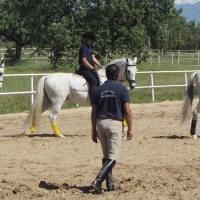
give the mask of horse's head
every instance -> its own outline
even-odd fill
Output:
[[[136,65],[137,61],[137,57],[135,57],[134,60],[130,59],[131,58],[126,58],[126,64],[125,73],[125,77],[129,84],[130,88],[130,89],[134,89],[136,85],[135,77],[136,75],[137,69]]]
[[[136,56],[133,60],[130,58],[125,58],[117,59],[109,63],[108,65],[111,64],[117,64],[119,66],[120,70],[119,76],[117,80],[118,82],[122,84],[125,80],[127,80],[129,84],[130,88],[131,89],[135,88],[136,84],[135,82],[135,78],[137,70],[136,64],[137,60],[137,58]],[[105,75],[105,71],[106,67],[101,68],[103,69],[98,70],[99,77],[104,81],[101,82],[103,82],[107,79]]]

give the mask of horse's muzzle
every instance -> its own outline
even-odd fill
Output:
[[[129,85],[130,89],[134,89],[136,86],[136,85],[135,81],[129,81]]]

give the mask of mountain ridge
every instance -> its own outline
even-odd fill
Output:
[[[182,4],[193,4],[199,2],[199,0],[175,0],[175,4],[179,5]]]
[[[181,7],[182,8],[182,12],[181,16],[182,16],[187,19],[185,20],[188,22],[194,20],[196,21],[196,23],[200,22],[200,2],[196,2],[198,3],[192,3],[176,4],[175,2],[175,7],[178,11]]]

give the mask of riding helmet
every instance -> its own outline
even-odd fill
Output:
[[[95,40],[95,34],[94,33],[90,31],[86,31],[83,35],[84,40],[85,39],[88,39]]]

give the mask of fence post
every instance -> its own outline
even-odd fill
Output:
[[[160,65],[160,56],[159,54],[159,58],[158,61]]]
[[[151,79],[152,93],[152,99],[153,103],[155,99],[154,96],[154,89],[153,85],[154,87],[153,78],[153,71],[151,71]]]
[[[186,91],[187,89],[187,84],[188,86],[187,80],[187,76],[186,69],[184,74],[185,80],[186,89],[185,87]]]
[[[151,47],[150,49],[150,63],[152,66],[152,62],[151,53]]]
[[[172,53],[172,66],[173,64],[173,51]]]
[[[199,64],[199,56],[200,52],[198,50],[198,66]]]
[[[37,52],[36,54],[36,64],[37,62]]]
[[[33,89],[33,75],[30,76],[31,92],[35,91]],[[34,94],[31,94],[31,106],[33,104],[34,98]],[[33,74],[32,72],[31,74]]]
[[[179,64],[179,60],[180,54],[180,50],[178,50],[178,66]]]

